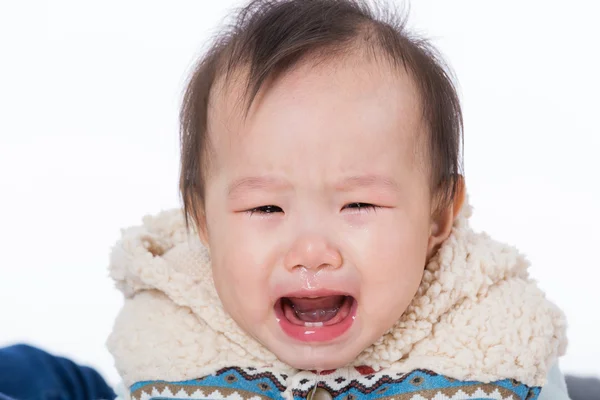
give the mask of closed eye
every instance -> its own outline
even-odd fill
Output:
[[[245,212],[249,213],[251,215],[256,213],[257,214],[261,214],[265,215],[277,213],[283,213],[283,211],[280,207],[273,205],[264,205],[266,206],[261,206],[250,209]]]
[[[342,208],[342,210],[347,209],[354,211],[362,212],[363,211],[367,212],[370,211],[376,211],[376,209],[381,207],[368,203],[356,202],[354,203],[350,203],[346,205]]]

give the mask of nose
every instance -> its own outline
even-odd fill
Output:
[[[341,267],[343,260],[340,251],[322,236],[318,235],[304,235],[295,241],[286,255],[284,262],[287,269],[292,270],[298,267],[317,270],[325,268],[332,268],[336,269]]]

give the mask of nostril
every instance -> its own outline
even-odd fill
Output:
[[[324,263],[322,264],[321,264],[315,268],[308,267],[304,265],[297,265],[293,268],[296,269],[298,269],[304,271],[306,271],[314,269],[320,270],[323,269],[332,268],[334,267],[330,264]]]
[[[335,269],[339,267],[341,265],[334,265],[329,263],[325,263],[320,266],[319,269]]]

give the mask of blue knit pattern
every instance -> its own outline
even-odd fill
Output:
[[[425,400],[463,399],[476,400],[506,399],[521,400],[534,400],[538,398],[541,388],[528,386],[510,379],[501,380],[490,383],[484,383],[473,381],[461,381],[449,378],[427,370],[416,370],[406,374],[376,374],[363,376],[359,379],[346,379],[342,377],[329,376],[317,385],[328,392],[334,400],[383,399],[410,400],[414,399]],[[188,399],[204,400],[209,399],[272,399],[283,400],[287,375],[261,371],[251,368],[244,369],[233,367],[223,369],[212,375],[197,379],[176,382],[156,381],[137,382],[130,389],[132,398],[137,400]],[[295,400],[303,400],[307,398],[314,387],[314,382],[304,381],[300,382],[300,387],[292,390]]]

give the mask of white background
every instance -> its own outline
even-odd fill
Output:
[[[104,344],[122,300],[107,276],[108,254],[122,227],[139,223],[143,215],[178,206],[178,109],[185,78],[211,33],[236,1],[83,1],[1,2],[0,12],[0,345],[26,341],[98,368],[113,384],[119,379]],[[589,1],[481,1],[413,0],[409,24],[435,41],[456,72],[464,105],[466,178],[476,227],[518,247],[530,257],[533,275],[548,295],[564,309],[569,319],[570,348],[561,365],[566,372],[600,375],[600,313],[599,208],[600,138],[598,124],[600,81],[598,2]]]

